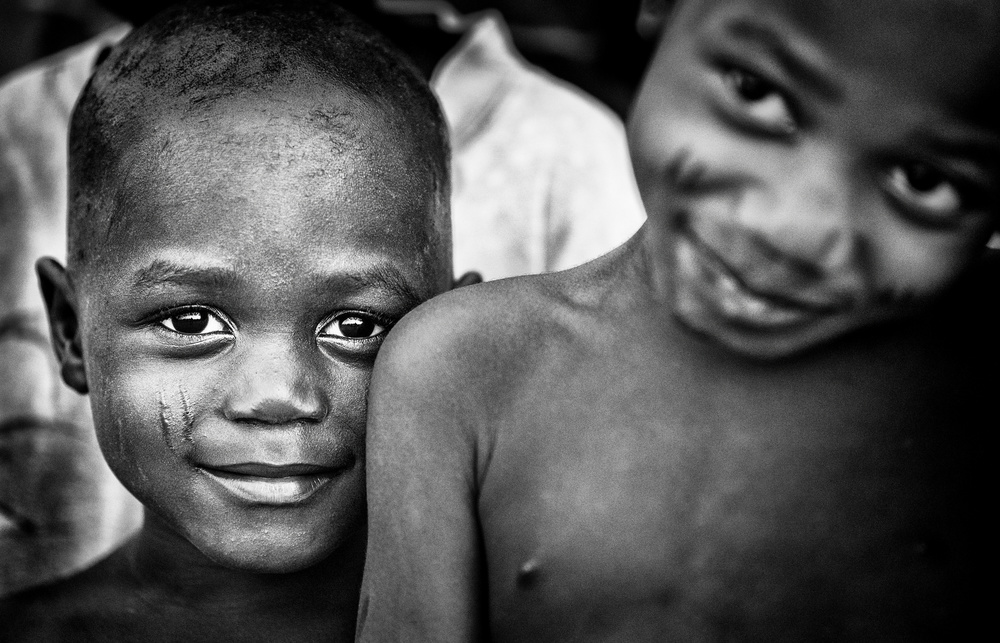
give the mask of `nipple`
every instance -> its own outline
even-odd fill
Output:
[[[520,566],[517,574],[516,584],[519,589],[529,589],[537,585],[541,575],[541,564],[538,558],[533,557]]]

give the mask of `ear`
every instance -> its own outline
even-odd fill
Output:
[[[640,8],[636,23],[636,30],[643,39],[657,39],[678,0],[641,0]]]
[[[56,260],[47,257],[37,260],[36,267],[42,296],[47,310],[51,339],[57,359],[60,364],[62,378],[66,384],[81,394],[85,394],[89,391],[84,364],[79,328],[77,303],[74,289],[64,268]]]
[[[481,283],[483,279],[480,273],[471,271],[467,272],[457,279],[453,280],[452,289],[459,288],[459,287]]]

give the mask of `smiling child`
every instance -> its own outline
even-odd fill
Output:
[[[991,617],[982,588],[991,580],[984,511],[993,502],[985,442],[995,426],[995,387],[987,376],[998,364],[996,290],[1000,266],[985,248],[1000,211],[1000,107],[996,85],[1000,53],[1000,4],[984,0],[681,0],[645,3],[644,23],[660,23],[659,43],[629,119],[630,150],[649,220],[632,240],[603,258],[567,272],[495,282],[443,295],[415,311],[394,331],[379,356],[372,383],[368,435],[369,543],[358,630],[363,641],[567,640],[680,641],[946,640],[971,638]]]
[[[422,79],[374,32],[332,5],[303,2],[207,2],[172,8],[131,34],[102,63],[75,108],[70,135],[69,253],[66,268],[47,258],[37,266],[63,379],[76,390],[89,393],[99,444],[114,473],[146,507],[141,533],[96,566],[66,580],[14,596],[0,608],[0,639],[16,640],[352,640],[365,539],[364,472],[366,396],[371,368],[386,331],[412,307],[451,286],[447,138],[437,103]]]

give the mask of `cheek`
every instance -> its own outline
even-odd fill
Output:
[[[680,81],[665,74],[655,74],[655,69],[647,79],[635,102],[627,126],[627,136],[635,173],[641,181],[661,172],[675,154],[678,147],[683,145],[684,122],[688,120],[691,107],[681,89],[673,86]]]
[[[372,371],[370,367],[343,368],[335,379],[330,395],[331,414],[335,416],[337,426],[346,427],[363,442],[367,417],[367,397]]]
[[[718,188],[724,185],[733,185],[765,170],[781,175],[786,169],[778,167],[788,155],[786,150],[776,153],[778,147],[767,148],[751,137],[740,136],[722,122],[711,103],[708,70],[690,65],[684,74],[672,75],[668,73],[648,79],[649,85],[638,98],[628,131],[630,149],[637,182],[649,213],[669,214],[680,205],[678,200],[692,194],[692,187],[710,177],[727,179],[724,183],[716,181]],[[704,195],[703,186],[697,193]]]
[[[666,169],[676,155],[678,148],[684,147],[683,132],[692,112],[696,112],[692,99],[697,89],[691,81],[680,74],[680,69],[668,64],[674,53],[662,43],[653,59],[637,95],[627,122],[627,137],[633,168],[644,199],[659,190]]]
[[[879,229],[873,232],[873,278],[880,286],[899,292],[907,292],[921,300],[936,296],[953,284],[981,253],[989,234],[988,226],[969,226],[957,231],[936,232],[917,229],[890,218]]]
[[[204,408],[204,400],[193,392],[211,390],[209,382],[200,381],[198,369],[174,367],[169,368],[162,364],[144,364],[118,355],[114,360],[95,360],[97,377],[90,394],[99,444],[109,465],[126,486],[140,497],[144,496],[142,489],[155,472],[176,459],[172,455],[183,453],[190,448],[190,437],[196,409]]]

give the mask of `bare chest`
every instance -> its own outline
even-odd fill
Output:
[[[686,640],[733,638],[802,639],[929,635],[959,612],[976,564],[976,499],[981,492],[972,422],[955,384],[907,380],[902,362],[892,371],[857,372],[856,364],[815,377],[799,374],[728,377],[709,369],[644,369],[633,360],[628,371],[601,378],[553,371],[518,411],[503,419],[479,499],[489,571],[491,613],[498,638],[659,640],[670,635]]]

